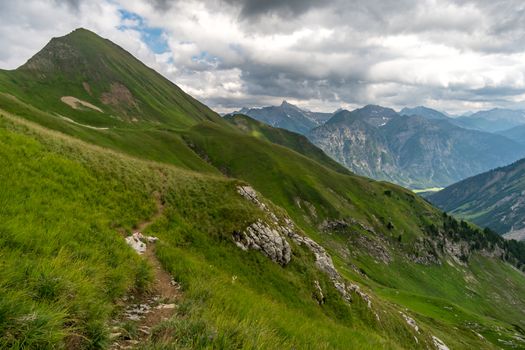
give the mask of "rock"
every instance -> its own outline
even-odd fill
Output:
[[[233,240],[238,247],[244,250],[252,249],[260,251],[267,256],[273,261],[283,265],[288,264],[291,258],[291,249],[289,244],[285,238],[277,230],[270,227],[265,223],[259,219],[257,221],[249,226],[242,233],[235,232],[233,235]]]
[[[442,341],[438,338],[434,336],[432,336],[432,340],[437,350],[450,350],[444,343],[443,341]]]
[[[160,309],[173,309],[177,306],[174,304],[160,304],[155,308]]]
[[[319,283],[319,281],[315,280],[314,283],[314,294],[313,292],[314,297],[320,305],[324,304],[325,302],[325,298],[321,287]]]
[[[340,275],[334,265],[331,257],[323,247],[308,237],[301,236],[290,230],[289,233],[289,237],[299,245],[304,245],[314,254],[316,261],[316,266],[322,271],[327,274],[336,289],[347,302],[351,302],[352,298],[349,291],[354,291],[367,302],[370,308],[371,306],[370,296],[360,291],[358,286],[353,284],[347,286],[344,280]]]
[[[331,258],[322,246],[317,243],[308,237],[298,235],[294,232],[288,231],[289,237],[299,245],[305,245],[314,255],[316,259],[316,264],[319,269],[324,272],[329,276],[331,280],[337,280],[341,278],[335,267]]]
[[[145,242],[152,243],[156,242],[159,240],[157,237],[151,236],[145,236],[140,232],[136,231],[138,232],[135,232],[131,235],[125,238],[127,244],[135,250],[138,254],[142,254],[146,251],[147,247]]]
[[[413,246],[413,252],[408,254],[407,253],[407,258],[412,261],[418,264],[425,265],[441,265],[441,261],[439,257],[437,244],[433,239],[420,237],[415,242]]]
[[[367,304],[368,308],[370,308],[372,307],[371,300],[370,296],[367,294],[361,291],[360,287],[357,284],[351,283],[347,286],[347,290],[353,291],[355,293],[361,297]],[[378,318],[378,316],[376,313],[376,318]]]
[[[419,327],[414,319],[401,312],[400,313],[403,317],[409,326],[411,326],[418,334],[419,332]]]
[[[143,236],[140,232],[136,232],[132,234],[132,235],[125,238],[127,244],[131,247],[139,254],[143,254],[146,250],[146,245],[143,241]]]
[[[443,249],[444,253],[452,257],[455,262],[461,265],[465,266],[470,256],[471,252],[469,243],[465,241],[461,241],[455,242],[445,238],[443,242]]]
[[[238,186],[237,189],[238,193],[245,198],[250,201],[257,205],[260,209],[264,211],[268,211],[268,209],[265,204],[261,202],[258,198],[257,192],[250,186]]]
[[[333,220],[326,219],[319,225],[319,229],[325,232],[340,232],[349,229],[351,225],[356,226],[369,233],[376,234],[376,231],[370,226],[366,225],[359,221],[353,218],[349,218],[345,219],[331,219]]]
[[[363,248],[362,250],[367,252],[371,256],[377,260],[385,264],[389,264],[392,260],[392,258],[387,247],[388,243],[380,236],[370,237],[364,234],[357,233],[350,238],[350,242],[353,244],[356,244]]]
[[[159,239],[157,237],[151,236],[146,236],[146,240],[150,243],[154,243],[158,241]]]

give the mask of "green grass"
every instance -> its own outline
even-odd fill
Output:
[[[113,308],[113,301],[126,291],[135,288],[144,288],[150,275],[147,266],[126,247],[116,228],[131,228],[138,218],[146,217],[155,209],[146,188],[140,181],[129,183],[119,181],[118,175],[106,168],[90,169],[77,162],[47,150],[42,144],[32,139],[5,129],[6,121],[2,117],[0,133],[0,179],[2,186],[0,193],[0,249],[1,253],[0,286],[0,334],[0,347],[29,348],[47,348],[75,338],[88,346],[98,347],[105,344],[107,329],[104,320],[108,318]],[[134,169],[128,168],[129,172],[137,176]]]
[[[117,231],[121,227],[130,230],[134,224],[148,218],[154,211],[153,192],[160,192],[166,205],[165,216],[148,229],[162,239],[158,247],[158,258],[184,287],[188,312],[159,326],[158,336],[144,347],[274,348],[279,347],[315,348],[404,348],[415,345],[412,334],[396,310],[400,307],[408,307],[425,331],[461,348],[480,345],[479,337],[465,327],[454,330],[469,320],[479,324],[487,338],[499,326],[508,329],[510,324],[519,324],[520,313],[497,300],[486,297],[493,293],[501,297],[504,290],[494,289],[473,300],[464,297],[466,290],[463,275],[448,265],[425,267],[397,260],[391,265],[374,263],[364,251],[355,258],[341,257],[338,253],[347,241],[344,235],[320,236],[315,226],[326,218],[350,216],[368,222],[373,218],[376,230],[394,238],[401,230],[406,243],[424,234],[420,227],[433,218],[440,218],[425,202],[395,186],[340,174],[285,148],[273,146],[266,141],[232,133],[242,147],[234,149],[228,138],[209,125],[202,130],[182,135],[197,147],[205,145],[209,159],[218,168],[217,158],[229,165],[230,174],[250,182],[274,202],[286,209],[305,231],[316,237],[331,251],[344,274],[368,287],[381,318],[379,324],[363,302],[356,301],[350,308],[343,303],[325,276],[315,268],[313,255],[295,245],[292,264],[284,269],[257,252],[242,252],[231,243],[231,232],[243,228],[261,214],[235,192],[236,181],[217,175],[203,175],[156,163],[142,161],[52,133],[21,120],[13,124],[3,117],[4,144],[13,139],[11,147],[3,147],[6,159],[5,179],[8,184],[17,172],[19,181],[8,188],[21,193],[4,197],[23,203],[19,196],[35,193],[37,204],[50,207],[40,196],[73,203],[69,211],[53,202],[48,215],[79,220],[88,227],[101,219],[103,236],[91,237],[92,248],[74,242],[84,231],[71,236],[52,235],[72,245],[71,251],[93,249],[99,245],[112,252],[119,249],[126,251],[127,264],[119,262],[122,270],[112,272],[117,280],[111,293],[102,298],[97,294],[77,302],[97,309],[96,314],[109,319],[116,299],[127,291],[145,284],[148,274],[142,272],[142,279],[131,278],[124,267],[141,263],[124,245]],[[98,329],[96,346],[106,344],[107,331],[100,319],[84,319],[71,326],[67,320],[78,316],[58,299],[48,302],[53,321],[42,322],[55,339],[28,327],[28,332],[44,339],[43,345],[66,341],[75,333],[92,339],[93,328]],[[502,269],[500,263],[493,266],[500,270],[489,273],[480,272],[486,286],[504,283],[497,279],[498,273],[507,278],[512,270]],[[320,308],[312,297],[313,280],[320,280],[329,302]],[[57,177],[55,186],[41,184],[32,188],[23,185],[34,178],[43,179],[46,171]],[[443,305],[461,306],[461,319],[456,319],[434,305],[440,300]],[[12,229],[23,239],[31,241],[33,225],[22,231],[19,224]],[[359,266],[370,278],[365,280],[344,268],[350,263]],[[523,276],[518,274],[512,290],[519,303]],[[35,203],[26,212],[40,219],[45,211]],[[45,246],[55,241],[44,235],[42,241],[34,242],[32,246]],[[246,167],[241,149],[247,159],[256,160],[261,167]],[[35,168],[34,172],[7,171],[16,164],[22,168]],[[96,283],[80,279],[73,288],[79,290],[84,282],[95,289]],[[29,222],[20,210],[9,215],[23,222]],[[45,259],[54,250],[46,250],[39,265],[53,264]],[[294,200],[296,193],[301,193],[303,204],[300,209]],[[86,262],[93,265],[106,263],[106,257]],[[180,339],[175,335],[181,327],[189,334]],[[395,229],[392,233],[385,228],[387,220],[393,222]],[[315,215],[305,206],[305,202],[315,203]],[[289,186],[282,186],[283,175],[290,181]],[[20,270],[11,257],[12,271]],[[56,158],[59,166],[44,161]],[[3,207],[14,208],[14,203],[8,201]],[[273,173],[263,170],[273,163]],[[69,262],[76,259],[66,255],[62,259]],[[364,202],[362,191],[366,191],[368,200]],[[73,266],[63,262],[63,270]],[[35,305],[18,312],[22,315]],[[60,191],[51,197],[47,191]],[[75,274],[83,268],[75,266]],[[105,276],[97,270],[94,275]]]
[[[188,315],[181,320],[172,320],[164,327],[180,327],[181,322],[205,324],[192,332],[209,332],[216,335],[205,340],[210,347],[230,348],[235,345],[250,348],[271,348],[280,345],[316,348],[341,348],[344,344],[364,348],[401,348],[399,340],[411,337],[407,329],[400,333],[366,323],[367,306],[358,303],[349,308],[342,302],[326,277],[314,267],[312,255],[303,248],[295,247],[294,261],[286,270],[256,252],[242,252],[231,243],[231,231],[240,229],[260,215],[256,207],[248,204],[236,192],[236,181],[190,173],[155,163],[146,163],[81,143],[39,128],[11,122],[3,117],[0,124],[3,191],[2,196],[2,234],[1,238],[2,270],[0,277],[3,294],[0,312],[6,316],[1,324],[3,346],[45,348],[76,341],[86,348],[106,346],[107,342],[107,321],[111,318],[115,300],[134,288],[145,288],[150,275],[146,266],[124,243],[119,230],[130,231],[134,225],[152,215],[155,209],[153,192],[161,192],[166,205],[166,214],[148,230],[162,238],[158,248],[159,259],[184,287],[187,300],[191,305]],[[314,278],[320,280],[330,301],[321,309],[311,295]],[[233,284],[231,276],[239,276]]]

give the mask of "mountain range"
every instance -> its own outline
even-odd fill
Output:
[[[339,112],[323,125],[310,131],[309,137],[314,143],[339,162],[358,174],[378,179],[391,181],[412,188],[442,187],[495,167],[507,164],[525,156],[524,146],[499,135],[460,128],[454,125],[444,118],[399,115],[394,110],[377,106],[367,106],[351,112],[347,111]]]
[[[449,118],[448,116],[443,113],[433,109],[423,106],[418,106],[413,108],[405,107],[399,112],[399,114],[409,116],[414,116],[412,115],[423,117],[429,119],[444,120],[448,120]]]
[[[407,189],[352,174],[301,135],[266,125],[243,115],[223,118],[113,43],[83,28],[55,39],[20,68],[0,73],[0,257],[0,348],[29,349],[104,349],[131,348],[154,349],[499,349],[512,349],[525,347],[525,245],[451,217]],[[353,123],[375,130],[415,118],[415,122],[434,128],[429,119],[401,116],[391,110],[372,106],[357,112],[340,111],[325,125]]]
[[[489,132],[501,132],[521,125],[525,125],[525,111],[521,110],[514,110],[508,109],[497,108],[489,110],[476,112],[468,116],[463,116],[451,119],[452,122],[457,125],[465,128]]]
[[[326,119],[328,114],[323,114],[321,118],[315,119],[318,125],[306,118],[309,112],[284,102],[281,106],[258,109],[242,109],[238,114],[245,114],[270,125],[305,134],[314,143],[334,159],[355,173],[381,180],[386,180],[412,188],[423,188],[442,187],[498,166],[506,165],[525,156],[525,145],[501,135],[458,127],[453,119],[438,111],[425,107],[405,108],[399,113],[389,108],[371,105],[351,111],[339,110]]]

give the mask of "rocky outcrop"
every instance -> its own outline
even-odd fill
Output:
[[[262,202],[260,201],[256,192],[251,186],[238,186],[237,189],[238,193],[246,199],[257,205],[261,210],[267,213],[270,217],[276,224],[278,223],[278,219],[274,213]]]
[[[458,241],[456,242],[445,238],[442,243],[444,243],[443,248],[444,253],[452,257],[455,262],[464,266],[468,260],[470,256],[471,252],[470,244],[465,241]]]
[[[412,253],[407,254],[407,258],[412,261],[419,264],[424,265],[431,265],[435,264],[440,265],[441,261],[439,257],[437,245],[434,240],[422,237],[417,239],[414,243]]]
[[[110,87],[110,91],[103,93],[100,98],[101,102],[106,105],[118,106],[121,107],[138,109],[138,104],[137,102],[128,88],[122,84],[117,82],[113,82]]]
[[[240,248],[244,250],[252,249],[260,251],[274,261],[282,265],[286,265],[291,260],[291,249],[285,237],[288,237],[299,246],[305,246],[314,254],[316,267],[327,275],[336,289],[347,302],[352,302],[351,292],[359,295],[371,308],[371,299],[366,293],[362,292],[358,285],[351,283],[347,283],[337,270],[334,265],[331,257],[322,246],[310,238],[299,234],[292,220],[287,217],[280,219],[259,199],[256,191],[251,186],[238,186],[237,190],[239,194],[256,205],[267,214],[275,226],[274,229],[260,219],[246,228],[243,232],[234,232],[233,239],[236,245]],[[316,290],[324,298],[320,286],[317,281]]]
[[[351,283],[347,283],[334,266],[331,256],[326,251],[323,247],[308,237],[302,236],[294,232],[293,227],[293,223],[289,222],[290,226],[286,227],[290,238],[299,245],[305,245],[314,255],[317,268],[326,273],[336,289],[346,301],[350,302],[352,299],[351,292],[353,292],[361,297],[367,304],[370,309],[371,307],[371,300],[370,296],[363,292],[357,284]]]
[[[388,245],[387,241],[378,235],[373,237],[373,238],[368,235],[361,234],[357,234],[350,238],[351,243],[356,245],[362,248],[361,251],[365,251],[372,257],[377,261],[385,264],[389,264],[392,260],[392,258],[387,247]]]
[[[324,232],[338,232],[347,230],[351,226],[353,225],[358,227],[364,231],[368,232],[372,234],[376,234],[374,228],[359,221],[353,218],[347,218],[345,219],[334,219],[330,220],[326,219],[319,225],[319,229]]]
[[[350,284],[346,286],[348,287],[346,289],[355,293],[361,297],[367,304],[368,308],[371,308],[372,304],[371,303],[371,299],[369,295],[361,291],[361,288],[357,284],[351,283]],[[378,317],[377,313],[376,316],[377,317]]]
[[[238,193],[246,199],[258,206],[261,211],[265,212],[272,223],[273,227],[259,219],[255,222],[251,224],[242,232],[234,232],[232,237],[236,245],[243,250],[247,250],[251,249],[260,251],[272,260],[284,266],[289,263],[291,256],[291,248],[286,238],[287,232],[283,227],[279,225],[279,220],[275,214],[268,208],[266,204],[259,200],[257,193],[251,186],[237,186]]]
[[[287,241],[277,230],[270,227],[259,219],[257,221],[249,226],[242,232],[234,232],[233,239],[236,245],[243,250],[251,249],[260,251],[273,261],[283,265],[288,264],[291,258],[291,249],[289,244]]]

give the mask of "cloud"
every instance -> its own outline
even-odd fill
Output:
[[[226,0],[226,2],[241,8],[241,16],[248,18],[258,17],[264,15],[276,15],[282,17],[298,16],[313,8],[323,6],[329,3],[329,2],[321,0],[291,0],[287,1],[277,0],[268,0],[264,1],[256,0]]]
[[[369,103],[388,105],[395,108],[423,104],[453,112],[500,106],[523,106],[525,83],[525,16],[525,2],[513,0],[401,0],[394,2],[375,0],[280,0],[41,0],[28,0],[23,4],[13,1],[0,1],[0,63],[2,67],[13,68],[23,63],[53,36],[63,35],[77,27],[83,26],[113,40],[195,96],[219,111],[237,109],[244,105],[259,106],[286,99],[315,110],[332,110],[340,106],[356,106]]]

